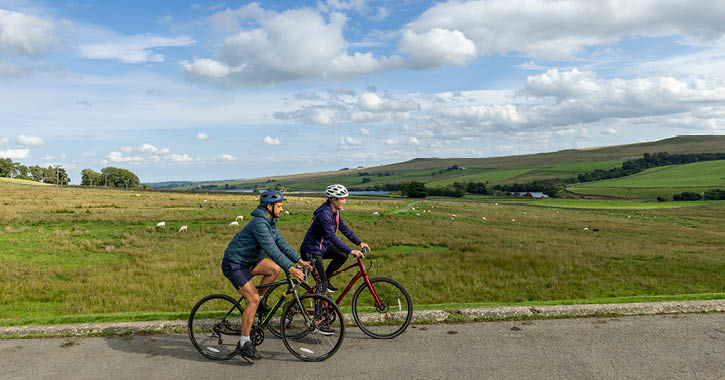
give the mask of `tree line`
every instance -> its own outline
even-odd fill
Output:
[[[61,167],[57,167],[49,166],[46,168],[39,166],[27,166],[8,158],[0,158],[0,177],[13,178],[33,181],[51,184],[68,185],[71,181],[65,169]],[[81,186],[101,186],[127,188],[151,188],[147,185],[141,185],[140,181],[137,175],[126,169],[111,167],[102,168],[100,173],[94,171],[90,169],[83,169],[81,173]]]
[[[64,168],[49,166],[46,168],[39,166],[27,166],[18,162],[14,162],[9,158],[0,158],[0,177],[22,179],[51,184],[67,185],[71,182]]]
[[[111,167],[105,167],[107,168],[102,168],[100,173],[96,172],[91,169],[83,169],[81,173],[81,186],[98,186],[124,188],[138,188],[142,186],[136,174],[126,169]]]

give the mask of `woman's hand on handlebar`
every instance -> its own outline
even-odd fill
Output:
[[[295,279],[300,282],[304,281],[305,276],[302,270],[299,269],[293,266],[289,268],[288,273]]]
[[[361,242],[359,245],[363,253],[370,250],[370,248],[368,244]]]
[[[309,261],[305,261],[301,259],[296,263],[301,266],[309,268],[311,271],[313,268]]]
[[[351,253],[355,258],[364,258],[364,255],[362,251],[358,250],[352,250]]]

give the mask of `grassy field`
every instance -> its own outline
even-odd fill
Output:
[[[374,249],[372,275],[396,278],[408,288],[417,306],[459,303],[470,304],[538,303],[559,300],[594,300],[613,297],[652,297],[725,292],[725,205],[694,203],[701,206],[672,209],[643,209],[644,202],[621,202],[608,209],[594,210],[598,204],[577,200],[552,200],[530,204],[566,207],[578,204],[586,209],[537,207],[494,200],[475,201],[419,200],[407,212],[397,213],[412,202],[406,199],[351,198],[344,213],[346,222]],[[105,315],[106,320],[185,315],[199,298],[210,293],[234,293],[219,267],[224,248],[238,229],[227,225],[238,215],[248,216],[257,200],[249,195],[163,192],[20,185],[0,182],[0,297],[0,325],[34,321],[83,320],[85,315]],[[282,233],[293,247],[299,246],[314,210],[323,199],[291,196],[284,208],[291,213],[280,220]],[[188,226],[188,232],[176,232],[183,224]],[[166,228],[155,228],[159,221],[166,222]],[[636,210],[625,209],[634,203]]]
[[[725,161],[710,161],[681,165],[676,165],[653,168],[631,176],[609,180],[577,184],[567,189],[573,193],[589,195],[599,195],[626,198],[655,198],[660,195],[671,199],[672,195],[688,191],[701,193],[708,189],[718,187],[725,187]]]

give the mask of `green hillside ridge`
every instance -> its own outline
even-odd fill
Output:
[[[396,184],[415,180],[424,183],[428,186],[443,186],[456,182],[487,182],[491,185],[529,182],[537,179],[558,178],[568,177],[597,169],[607,169],[618,166],[625,160],[641,157],[644,153],[667,152],[671,154],[684,153],[703,153],[720,152],[725,149],[725,135],[693,135],[676,137],[653,142],[581,149],[569,149],[556,152],[500,157],[472,158],[419,158],[404,162],[393,164],[344,170],[267,177],[245,180],[230,180],[191,184],[171,188],[180,190],[219,189],[224,189],[225,185],[235,188],[270,187],[278,184],[290,190],[317,191],[332,183],[340,183],[352,188],[365,188],[377,185]],[[454,166],[458,166],[459,170],[445,170]],[[368,178],[369,182],[363,183],[363,178]]]
[[[688,164],[667,166],[648,169],[640,173],[626,177],[586,183],[579,183],[566,189],[575,194],[628,198],[638,198],[642,199],[655,198],[659,196],[671,199],[673,195],[688,191],[700,193],[709,188],[725,188],[725,161],[709,161]]]

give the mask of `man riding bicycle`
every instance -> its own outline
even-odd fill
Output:
[[[308,262],[302,260],[299,254],[287,244],[277,228],[277,220],[283,211],[284,196],[279,191],[271,190],[262,193],[260,197],[260,205],[250,213],[254,218],[240,231],[233,237],[225,251],[221,267],[224,274],[247,302],[242,318],[242,329],[240,341],[236,350],[245,357],[256,360],[261,358],[250,338],[250,334],[256,312],[260,304],[260,297],[267,289],[263,288],[258,291],[251,280],[252,276],[263,276],[260,284],[266,284],[274,281],[282,268],[300,282],[305,278],[303,272],[295,267],[294,263],[312,268]],[[265,253],[272,259],[264,258]]]
[[[312,261],[320,278],[317,289],[318,293],[324,295],[325,291],[335,292],[339,289],[328,283],[328,277],[340,268],[345,262],[351,253],[355,258],[364,256],[360,250],[352,249],[335,235],[339,229],[350,241],[361,248],[369,248],[343,221],[341,215],[344,205],[349,194],[344,185],[336,184],[327,187],[326,191],[327,201],[314,211],[314,216],[311,224],[300,247],[300,252],[305,260],[313,259],[312,255],[318,259]],[[322,259],[323,259],[333,259],[325,271]]]

